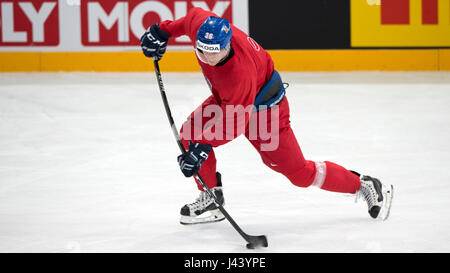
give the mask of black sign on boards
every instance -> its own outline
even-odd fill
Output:
[[[253,38],[266,49],[345,49],[350,48],[350,0],[269,0],[249,0],[249,28],[250,36]]]

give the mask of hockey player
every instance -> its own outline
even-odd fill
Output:
[[[177,157],[182,174],[189,178],[197,171],[205,182],[223,205],[224,199],[222,188],[221,174],[216,171],[216,160],[213,148],[224,144],[241,134],[245,135],[260,155],[264,164],[273,170],[282,174],[296,186],[301,187],[315,186],[321,189],[335,192],[356,194],[367,202],[369,215],[373,218],[385,220],[388,216],[393,193],[393,185],[384,185],[378,179],[352,171],[329,161],[315,162],[305,159],[290,125],[288,100],[285,96],[285,88],[269,54],[252,39],[225,19],[220,18],[214,13],[198,8],[191,8],[186,16],[174,21],[165,21],[151,25],[141,38],[141,45],[144,55],[160,60],[165,52],[169,38],[188,35],[193,43],[198,62],[212,93],[190,116],[179,132],[187,152]],[[276,110],[278,146],[274,149],[261,149],[269,141],[260,135],[251,138],[249,124],[259,111],[245,112],[237,118],[224,114],[217,116],[214,124],[222,124],[220,131],[213,133],[215,126],[206,126],[199,131],[192,129],[198,124],[207,124],[212,118],[201,113],[209,106],[216,106],[226,112],[229,106],[240,106],[246,107],[250,105],[267,113],[267,125],[271,124],[274,115],[270,115]],[[211,199],[197,182],[200,194],[196,201],[182,207],[180,223],[185,224],[207,223],[223,220],[224,217]],[[213,134],[221,136],[212,139],[205,136]],[[231,123],[234,126],[225,126]]]

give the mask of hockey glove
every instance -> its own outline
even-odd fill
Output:
[[[149,27],[147,31],[143,34],[140,41],[141,47],[143,52],[145,56],[151,58],[155,56],[159,62],[165,52],[167,47],[167,43],[170,35],[166,33],[160,29],[157,22]]]
[[[186,177],[190,177],[199,170],[203,162],[207,159],[210,152],[211,152],[212,146],[210,145],[190,142],[188,151],[178,157],[178,161],[180,168],[182,172]]]

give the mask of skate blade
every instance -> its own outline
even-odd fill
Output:
[[[393,186],[394,185],[389,185],[387,190],[384,190],[383,188],[383,202],[382,207],[380,213],[378,217],[379,220],[384,221],[388,219],[390,212],[392,202],[394,193]]]
[[[215,211],[209,211],[204,213],[204,214],[208,214],[210,215],[202,216],[202,215],[194,217],[188,216],[181,216],[180,223],[184,225],[191,225],[202,224],[213,223],[221,221],[225,219],[224,215],[218,210],[213,210]]]

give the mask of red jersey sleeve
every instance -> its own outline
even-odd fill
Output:
[[[198,30],[201,24],[210,16],[218,16],[211,12],[204,10],[200,8],[191,8],[188,12],[186,16],[181,18],[174,21],[168,20],[160,22],[159,27],[165,32],[169,34],[174,37],[178,37],[184,35],[188,35],[193,43],[195,42]]]

